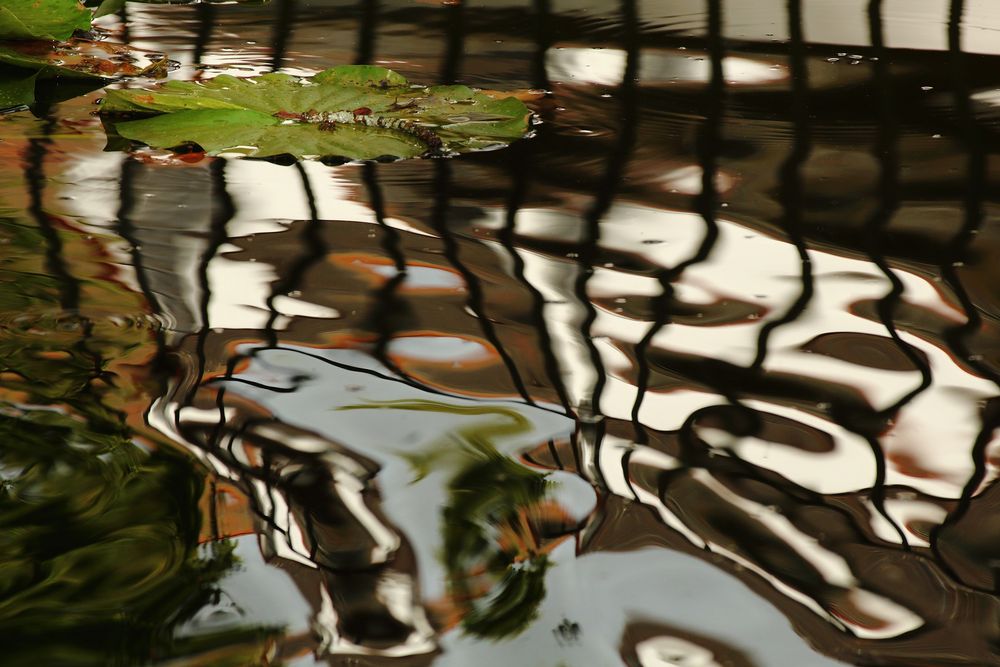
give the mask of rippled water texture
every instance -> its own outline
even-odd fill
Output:
[[[101,22],[109,37],[178,61],[173,79],[282,70],[303,75],[340,63],[378,62],[419,83],[458,81],[487,88],[544,88],[537,137],[501,150],[456,158],[339,166],[106,151],[93,93],[52,107],[0,116],[0,665],[642,666],[763,667],[1000,665],[1000,389],[1000,212],[996,177],[1000,104],[1000,5],[990,0],[802,0],[423,2],[274,0],[268,4],[129,5]]]

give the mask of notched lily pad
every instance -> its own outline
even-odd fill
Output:
[[[3,0],[0,10],[0,39],[5,40],[38,39],[67,40],[76,30],[87,31],[91,25],[92,13],[77,0]]]
[[[100,109],[110,133],[156,148],[169,149],[195,144],[209,154],[236,153],[254,157],[339,158],[362,160],[443,155],[502,147],[529,134],[531,125],[531,110],[514,94],[477,90],[464,86],[415,87],[399,74],[377,66],[338,66],[306,79],[279,73],[241,79],[224,74],[202,83],[171,81],[152,89],[111,90]]]

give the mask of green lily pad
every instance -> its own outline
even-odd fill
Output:
[[[0,39],[39,39],[66,40],[77,30],[88,30],[91,24],[92,14],[77,0],[4,0],[0,10]]]
[[[447,154],[501,147],[529,134],[531,112],[518,98],[459,86],[411,86],[403,76],[379,66],[339,66],[305,79],[279,73],[241,79],[224,74],[203,83],[171,81],[152,89],[111,90],[100,110],[117,135],[156,148],[174,148],[195,143],[209,154],[236,152],[255,157],[291,155],[297,158],[335,157],[356,160],[417,157],[430,154]]]

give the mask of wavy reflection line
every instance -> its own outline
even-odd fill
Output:
[[[788,0],[787,7],[789,27],[789,71],[791,84],[790,109],[792,120],[792,142],[791,151],[779,169],[779,190],[778,197],[783,210],[779,222],[787,237],[795,247],[800,261],[800,280],[803,286],[800,294],[781,317],[769,321],[762,327],[758,337],[756,355],[751,367],[761,372],[769,350],[769,339],[775,330],[798,319],[806,309],[814,293],[814,280],[811,260],[802,230],[803,222],[804,197],[801,171],[811,152],[809,113],[807,100],[809,93],[808,70],[806,60],[806,46],[803,29],[802,0]]]
[[[883,0],[871,0],[867,9],[872,50],[873,85],[876,91],[879,114],[873,155],[879,161],[879,205],[867,221],[865,227],[867,254],[890,283],[891,289],[877,304],[877,312],[888,333],[898,348],[920,372],[921,380],[917,386],[881,412],[884,417],[892,417],[907,404],[931,386],[932,376],[929,363],[899,336],[895,321],[895,313],[904,292],[904,285],[889,264],[885,254],[885,230],[899,206],[899,127],[890,87],[892,83],[884,41]]]
[[[500,340],[495,326],[485,308],[485,299],[479,278],[461,259],[459,245],[447,222],[450,196],[451,169],[447,160],[436,160],[434,164],[434,185],[436,198],[430,222],[431,226],[438,234],[444,246],[444,254],[449,263],[459,272],[465,282],[468,294],[467,305],[479,323],[484,336],[497,352],[507,370],[514,388],[524,401],[530,405],[535,404],[513,359]]]
[[[200,326],[196,336],[195,354],[197,367],[195,379],[192,383],[182,404],[186,406],[192,405],[199,387],[204,377],[207,365],[206,350],[207,340],[211,332],[210,311],[212,292],[209,276],[209,268],[219,249],[228,240],[227,225],[235,214],[235,205],[228,191],[225,173],[227,162],[223,159],[214,159],[209,165],[209,174],[212,186],[213,203],[207,239],[207,244],[199,260],[196,277],[200,290],[199,308]],[[175,413],[175,427],[180,429],[180,409]]]
[[[966,317],[966,322],[945,331],[945,340],[956,355],[982,376],[1000,386],[1000,375],[975,355],[971,354],[965,339],[982,326],[982,319],[963,284],[957,270],[968,254],[969,247],[983,224],[988,168],[984,134],[976,121],[971,102],[971,93],[964,53],[961,46],[962,20],[966,9],[964,0],[951,0],[948,28],[948,40],[954,88],[954,103],[962,137],[968,155],[963,224],[958,233],[951,239],[944,262],[940,268],[942,277],[954,292]],[[974,469],[962,492],[957,506],[932,533],[931,542],[936,545],[941,530],[961,519],[967,512],[973,500],[973,496],[986,477],[986,449],[991,441],[994,430],[1000,427],[1000,412],[992,410],[992,414],[983,413],[983,424],[971,451]]]
[[[52,144],[51,136],[58,123],[56,114],[47,108],[41,136],[29,140],[25,157],[24,172],[29,198],[28,213],[36,222],[46,244],[45,253],[46,271],[55,278],[58,284],[60,306],[64,313],[72,316],[80,326],[81,337],[73,346],[83,357],[91,360],[90,379],[96,379],[105,375],[100,351],[90,349],[88,343],[93,334],[93,322],[81,313],[81,281],[72,274],[65,259],[63,242],[52,223],[53,219],[44,209],[44,193],[46,185],[45,162]]]
[[[511,258],[513,278],[527,290],[531,296],[531,323],[539,338],[539,344],[547,377],[557,395],[566,415],[571,415],[570,399],[561,375],[558,360],[554,354],[552,337],[544,318],[545,297],[525,276],[525,263],[515,243],[516,220],[518,212],[524,202],[533,157],[532,142],[519,142],[510,148],[509,162],[511,175],[511,189],[507,202],[504,225],[497,233],[498,241]]]
[[[280,296],[286,296],[295,291],[299,290],[309,270],[326,256],[328,251],[323,232],[323,225],[319,218],[315,196],[307,173],[300,162],[296,162],[294,166],[299,175],[310,215],[300,237],[303,249],[297,261],[290,267],[285,276],[274,283],[272,290],[265,303],[270,313],[264,329],[264,338],[269,347],[277,347],[278,341],[276,322],[280,314],[275,305],[276,299]]]
[[[120,203],[114,228],[115,233],[129,244],[129,254],[131,259],[134,277],[147,304],[154,317],[160,318],[164,313],[160,299],[151,285],[137,230],[132,218],[137,200],[135,189],[137,179],[143,167],[139,161],[130,156],[123,159],[119,182],[119,195]],[[158,384],[161,395],[168,390],[167,349],[165,326],[156,326],[154,332],[156,352],[150,363],[152,377]]]
[[[797,319],[804,313],[814,293],[814,278],[807,245],[802,230],[803,223],[804,195],[801,171],[811,152],[809,113],[807,100],[809,92],[806,46],[803,29],[802,0],[788,0],[788,9],[790,44],[789,49],[789,63],[791,82],[791,111],[793,123],[792,150],[780,170],[781,181],[779,194],[783,209],[781,225],[796,248],[800,260],[802,291],[785,314],[763,326],[758,338],[756,357],[751,367],[761,373],[768,353],[768,344],[771,334],[778,328]],[[908,542],[902,529],[888,512],[885,505],[887,465],[884,452],[876,436],[867,429],[861,434],[871,449],[875,470],[870,496],[873,507],[892,527],[904,548],[908,548]]]
[[[398,291],[407,278],[407,263],[402,249],[399,231],[386,223],[384,200],[378,181],[377,168],[375,164],[369,163],[363,166],[362,178],[368,194],[369,202],[377,223],[382,231],[382,247],[393,263],[395,273],[375,292],[372,319],[377,338],[372,351],[372,356],[395,374],[414,382],[391,358],[388,352],[388,348],[397,330],[395,319],[398,313],[405,310],[406,306]]]
[[[705,223],[705,235],[695,253],[672,268],[664,268],[655,275],[661,290],[653,303],[653,321],[650,328],[635,347],[637,370],[637,392],[631,414],[637,444],[648,443],[648,433],[640,418],[640,412],[647,392],[651,371],[648,356],[649,348],[654,338],[672,319],[671,308],[674,296],[673,282],[688,268],[706,260],[717,242],[719,229],[716,219],[716,210],[718,202],[717,184],[719,145],[725,98],[725,82],[723,68],[725,49],[722,34],[722,0],[707,0],[707,45],[710,58],[710,76],[706,92],[707,103],[704,120],[696,149],[702,172],[701,189],[695,200],[695,208]],[[627,469],[624,479],[629,480]]]
[[[596,377],[589,397],[579,397],[581,404],[576,406],[579,425],[574,450],[591,470],[593,482],[603,484],[599,463],[606,427],[601,410],[600,403],[607,377],[602,358],[592,336],[592,328],[597,316],[597,309],[589,297],[587,287],[598,259],[601,237],[600,223],[610,209],[621,186],[627,164],[635,147],[639,118],[639,89],[638,82],[641,53],[638,9],[636,0],[621,0],[620,11],[623,25],[622,39],[626,55],[625,65],[617,94],[620,100],[622,119],[617,141],[609,156],[604,177],[592,204],[584,216],[584,236],[577,259],[577,275],[574,285],[574,293],[579,304],[586,314],[581,325],[583,339]],[[584,455],[582,450],[584,437],[592,438],[592,452]]]
[[[46,179],[44,164],[52,142],[51,135],[57,124],[56,116],[50,112],[46,114],[41,130],[41,136],[30,139],[25,153],[24,172],[29,198],[28,213],[35,220],[46,243],[45,260],[46,272],[55,278],[58,285],[60,306],[66,312],[78,316],[80,308],[80,283],[71,273],[63,256],[63,243],[48,214],[44,209],[44,194]]]

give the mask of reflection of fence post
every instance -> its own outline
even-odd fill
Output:
[[[600,403],[606,379],[606,373],[601,356],[592,336],[592,327],[597,317],[597,309],[589,298],[587,287],[600,253],[601,221],[610,209],[621,185],[625,170],[634,147],[638,121],[638,82],[641,54],[637,0],[622,0],[620,7],[623,25],[622,37],[626,58],[618,93],[620,99],[622,119],[617,142],[610,154],[604,178],[592,204],[584,217],[585,235],[577,260],[577,276],[574,287],[578,307],[583,310],[582,339],[595,375],[589,394],[573,397],[578,419],[577,447],[583,467],[581,473],[592,482],[602,484],[602,474],[600,468],[600,452],[606,427]]]
[[[900,337],[895,322],[895,313],[904,291],[903,283],[890,266],[885,254],[885,231],[899,207],[899,128],[893,104],[891,87],[893,83],[888,67],[883,34],[883,0],[871,0],[868,9],[870,39],[872,47],[872,79],[877,96],[879,113],[876,140],[872,154],[879,164],[879,205],[866,222],[866,242],[868,255],[890,283],[891,289],[878,303],[877,312],[889,335],[902,353],[921,372],[921,383],[880,412],[888,419],[894,419],[897,412],[931,385],[932,379],[929,363]]]
[[[962,140],[968,153],[963,225],[952,239],[940,269],[942,277],[953,291],[966,317],[964,324],[946,330],[945,339],[955,355],[981,375],[1000,386],[1000,373],[971,352],[966,343],[967,336],[980,329],[982,320],[959,276],[958,268],[967,256],[969,247],[984,222],[983,204],[986,194],[988,164],[984,138],[975,118],[970,98],[971,92],[962,44],[962,22],[966,7],[963,0],[951,0],[948,28],[948,43],[952,66],[952,79],[954,86],[954,103]],[[983,410],[983,423],[972,450],[974,470],[964,488],[957,507],[934,532],[931,543],[936,544],[938,535],[945,527],[958,521],[967,513],[976,492],[987,475],[986,450],[993,438],[993,432],[1000,427],[1000,410]]]
[[[297,19],[297,0],[275,0],[276,18],[272,39],[272,71],[277,71],[281,69],[285,58],[289,39],[293,31],[293,26]]]
[[[648,387],[650,373],[648,350],[654,338],[671,320],[674,294],[673,281],[679,278],[686,269],[707,259],[718,238],[719,232],[716,217],[718,198],[717,185],[720,127],[723,122],[723,109],[725,90],[723,63],[725,48],[722,32],[722,0],[707,0],[707,45],[710,61],[710,73],[706,91],[705,117],[697,143],[697,152],[702,175],[700,192],[695,199],[695,208],[705,222],[705,234],[695,253],[676,265],[659,271],[657,277],[661,291],[653,303],[653,321],[646,334],[635,347],[637,369],[636,384],[637,391],[631,414],[636,441],[640,444],[648,443],[648,433],[641,421],[640,412]]]
[[[361,0],[361,17],[359,23],[358,46],[356,64],[371,64],[374,57],[377,30],[379,7],[378,0]]]

